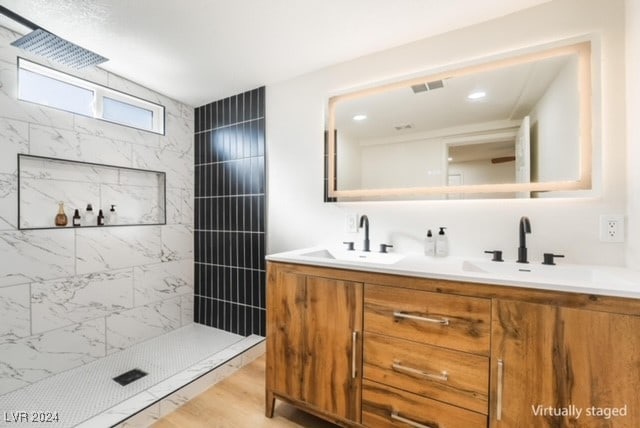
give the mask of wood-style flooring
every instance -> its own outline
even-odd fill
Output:
[[[274,417],[270,419],[264,416],[265,395],[265,355],[258,359],[212,387],[154,424],[152,428],[227,428],[294,427],[317,428],[335,428],[336,426],[299,410],[288,404],[278,401],[275,408]]]

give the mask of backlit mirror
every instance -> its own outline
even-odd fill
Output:
[[[525,198],[545,196],[547,191],[587,189],[591,188],[591,111],[590,44],[586,42],[521,55],[392,83],[332,97],[329,102],[328,160],[328,196],[340,199],[449,198]]]

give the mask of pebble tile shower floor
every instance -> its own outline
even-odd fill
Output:
[[[150,389],[182,372],[187,373],[184,384],[203,374],[201,370],[188,370],[194,366],[210,369],[234,357],[262,339],[258,336],[245,337],[198,324],[191,324],[80,367],[58,374],[0,397],[0,426],[23,427],[43,426],[60,428],[81,425],[99,427],[103,424],[92,418]],[[125,386],[120,386],[113,378],[134,368],[144,371],[147,375]],[[58,418],[58,422],[33,422],[34,412],[43,413],[49,412]],[[172,391],[167,391],[166,386],[155,389],[164,392],[159,396],[147,393],[147,400],[160,399]],[[28,420],[14,421],[21,417],[21,412],[25,412]],[[210,365],[201,363],[214,356]],[[232,353],[223,351],[235,348]],[[97,422],[87,423],[88,419]],[[105,421],[106,427],[112,424]]]

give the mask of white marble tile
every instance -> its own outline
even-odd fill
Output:
[[[166,200],[167,220],[167,224],[175,224],[182,223],[183,216],[181,211],[182,197],[182,189],[176,188],[167,188],[166,191]]]
[[[17,179],[16,175],[10,174],[0,174],[0,230],[15,230],[17,227]]]
[[[75,125],[74,130],[84,135],[89,135],[95,137],[100,137],[137,144],[150,146],[155,148],[159,147],[159,141],[160,135],[151,132],[139,130],[134,128],[93,118],[81,116],[76,116]]]
[[[193,126],[194,122],[194,114],[195,112],[194,107],[185,104],[181,104],[181,109],[182,117],[186,119],[193,125],[190,126]]]
[[[21,179],[29,178],[55,180],[72,181],[86,183],[103,183],[118,184],[120,168],[92,165],[76,162],[69,162],[31,157],[22,157],[20,168]]]
[[[117,426],[117,428],[146,428],[150,426],[159,419],[160,407],[160,403],[155,403],[136,414]]]
[[[131,143],[114,138],[106,138],[73,131],[30,124],[30,153],[35,155],[118,166],[131,166]],[[76,123],[80,118],[100,122],[92,118],[77,116]]]
[[[0,288],[0,343],[15,339],[29,336],[31,330],[30,321],[29,290],[29,283],[16,286],[4,287]]]
[[[194,188],[193,187],[189,188],[182,188],[182,202],[181,207],[182,219],[181,223],[193,226],[194,224]]]
[[[184,326],[194,322],[194,297],[192,292],[191,294],[183,295],[181,301],[181,321],[182,319],[181,325]]]
[[[20,50],[10,45],[10,43],[14,41],[20,37],[20,35],[0,25],[0,60],[15,64],[17,63],[17,59],[16,59],[19,54]]]
[[[193,257],[193,231],[190,226],[179,224],[181,225],[167,225],[162,227],[162,261],[168,261],[194,258]]]
[[[12,384],[27,384],[32,383],[56,373],[91,362],[98,358],[105,356],[105,340],[104,336],[105,322],[104,317],[83,323],[18,340],[18,341],[0,344],[0,378],[5,388]],[[0,390],[0,395],[9,391],[8,389]]]
[[[59,128],[72,129],[74,121],[74,114],[28,102],[17,100],[17,68],[15,63],[9,63],[4,61],[0,61],[0,117],[51,126],[55,126]]]
[[[243,353],[242,356],[242,366],[249,364],[266,353],[266,341],[264,340],[257,344]]]
[[[159,141],[162,148],[193,156],[194,142],[193,121],[189,121],[189,119],[182,117],[181,111],[178,114],[168,113],[165,116],[166,135]]]
[[[123,169],[119,171],[119,179],[118,184],[125,185],[133,185],[151,187],[161,187],[165,184],[162,175],[155,172],[148,171],[130,170]]]
[[[20,180],[20,227],[24,228],[47,227],[55,227],[55,218],[58,212],[60,201],[64,202],[64,206],[68,221],[67,227],[72,228],[72,219],[75,209],[79,209],[81,215],[84,214],[87,204],[91,203],[96,211],[100,206],[100,188],[98,184],[69,181],[25,178]]]
[[[78,274],[96,272],[155,263],[160,261],[161,249],[160,226],[130,226],[128,227],[120,227],[81,229],[77,229],[76,244],[77,257],[76,264]]]
[[[105,215],[106,215],[108,206],[115,205],[118,218],[118,224],[157,224],[164,223],[164,189],[157,187],[106,184],[100,186],[101,197]]]
[[[26,153],[30,150],[28,141],[29,135],[28,123],[24,122],[5,118],[0,118],[0,140],[3,144],[0,144],[0,173],[5,174],[15,174],[17,171],[17,159],[16,155],[19,153]]]
[[[133,273],[131,269],[105,272],[41,282],[31,283],[31,297],[32,329],[35,334],[92,319],[105,316],[113,312],[133,307]]]
[[[167,188],[174,187],[189,187],[193,182],[193,173],[194,165],[193,156],[169,150],[161,149],[155,149],[145,146],[133,144],[133,167],[138,168],[166,172],[166,182]]]
[[[147,306],[143,306],[112,314],[107,317],[107,351],[110,353],[127,348],[134,344],[171,331],[179,327],[181,322],[180,307],[180,297],[162,301]]]
[[[229,367],[223,366],[213,370],[205,375],[197,379],[160,401],[160,417],[164,417],[178,408],[190,400],[201,394],[234,372],[234,370],[230,370]]]
[[[147,265],[134,268],[134,273],[135,305],[139,306],[187,294],[193,295],[193,259],[186,259],[177,261]]]
[[[74,275],[74,235],[72,230],[41,230],[39,231],[26,231],[0,232],[0,258],[1,262],[0,277],[0,287],[10,285]]]
[[[156,411],[156,416],[159,412],[159,406],[152,404],[158,399],[147,392],[142,392],[132,397],[109,409],[97,416],[75,426],[75,428],[85,428],[108,427],[113,426],[129,416],[151,405],[151,411]]]

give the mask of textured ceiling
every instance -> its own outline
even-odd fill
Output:
[[[109,58],[101,67],[191,105],[196,106],[259,86],[284,80],[350,59],[498,17],[548,1],[542,0],[210,0],[0,0],[0,4],[58,35]]]

